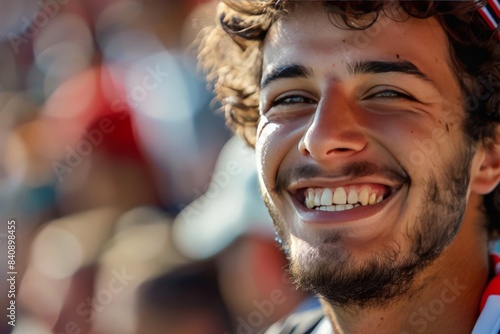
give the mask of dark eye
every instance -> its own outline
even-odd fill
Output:
[[[279,98],[272,102],[271,107],[282,105],[304,104],[306,104],[316,103],[314,100],[309,98],[298,95],[289,95],[291,96],[286,96]]]
[[[416,101],[416,99],[409,95],[396,90],[388,89],[387,89],[372,94],[364,98],[364,100],[369,99],[394,99],[392,100],[401,99],[405,99],[413,101]]]

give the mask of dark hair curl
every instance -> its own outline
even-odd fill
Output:
[[[321,1],[326,11],[339,18],[345,29],[365,30],[375,23],[382,12],[388,15],[392,6],[398,6],[407,17],[423,19],[435,17],[446,32],[453,66],[464,97],[463,104],[467,114],[463,127],[464,131],[473,142],[487,142],[500,135],[500,131],[495,130],[500,122],[500,90],[491,88],[500,84],[500,46],[498,31],[491,30],[480,13],[479,8],[486,4],[486,0],[446,1],[348,1],[315,0]],[[199,59],[207,74],[209,80],[215,83],[215,89],[218,99],[222,102],[228,126],[238,134],[244,137],[249,144],[254,145],[256,128],[259,118],[259,105],[260,81],[262,73],[262,45],[269,29],[277,19],[294,11],[298,4],[307,2],[303,0],[222,0],[218,3],[216,24],[203,31],[200,47]],[[500,184],[494,191],[484,196],[484,210],[488,219],[487,227],[491,240],[500,237]]]

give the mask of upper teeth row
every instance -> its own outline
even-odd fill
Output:
[[[367,187],[363,187],[359,193],[354,189],[350,189],[348,193],[346,191],[343,187],[338,187],[333,192],[330,188],[314,189],[310,188],[306,190],[305,204],[309,209],[321,206],[344,205],[349,204],[353,205],[359,203],[364,206],[371,205],[381,202],[383,199],[382,195],[377,196],[375,192],[370,193],[370,189]]]

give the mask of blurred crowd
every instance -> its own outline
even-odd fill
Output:
[[[8,219],[16,221],[16,326],[2,322],[0,333],[29,334],[139,333],[204,334],[258,333],[294,309],[315,307],[316,301],[295,290],[284,270],[287,262],[276,246],[271,222],[260,200],[252,151],[229,133],[208,84],[197,69],[195,44],[198,32],[214,20],[214,2],[206,0],[1,0],[0,5],[0,198],[2,255],[0,265],[3,275],[7,274],[6,227]],[[5,311],[10,302],[2,291],[1,309]]]

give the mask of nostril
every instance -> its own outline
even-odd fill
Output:
[[[353,149],[345,148],[334,148],[336,149],[331,149],[331,150],[327,152],[327,155],[334,153],[338,154],[339,153],[353,152],[354,151]]]

